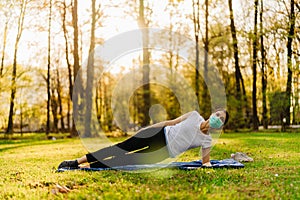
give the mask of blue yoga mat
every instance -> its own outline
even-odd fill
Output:
[[[131,165],[121,166],[109,168],[85,168],[75,169],[61,168],[56,171],[58,172],[62,172],[72,170],[93,171],[114,170],[132,171],[137,170],[147,169],[164,168],[175,168],[185,170],[191,170],[201,168],[206,168],[208,167],[202,166],[202,161],[200,160],[196,160],[198,161],[184,162],[173,162],[169,164],[156,164],[136,165]],[[244,166],[243,164],[233,159],[226,159],[222,160],[211,160],[212,167],[210,168],[243,168]]]

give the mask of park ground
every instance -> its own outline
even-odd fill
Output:
[[[0,139],[0,160],[1,164],[0,199],[104,199],[300,199],[300,132],[285,133],[275,132],[244,132],[242,133],[226,133],[221,135],[211,153],[211,159],[222,159],[229,158],[231,153],[244,152],[255,160],[251,163],[244,163],[245,167],[241,169],[200,169],[194,170],[162,169],[150,171],[141,171],[136,173],[121,171],[106,171],[94,172],[72,171],[57,173],[56,169],[61,160],[76,158],[88,152],[80,139],[65,139],[47,140],[44,134],[26,134],[21,138],[16,134],[12,140]],[[189,161],[199,159],[199,149],[193,149],[180,156],[177,161]],[[114,138],[113,143],[125,138]]]

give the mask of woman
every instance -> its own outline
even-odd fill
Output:
[[[227,122],[229,118],[227,110],[219,109],[211,115],[209,119],[205,120],[196,110],[185,114],[173,120],[164,121],[141,129],[135,135],[120,143],[104,148],[92,153],[89,153],[82,157],[75,160],[63,161],[58,168],[65,168],[76,169],[81,164],[87,163],[83,168],[107,168],[119,166],[145,164],[151,164],[160,162],[170,157],[174,157],[190,149],[202,146],[202,163],[206,166],[211,166],[210,161],[210,150],[212,139],[209,133],[209,129],[221,129]]]

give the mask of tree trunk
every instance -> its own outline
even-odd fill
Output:
[[[258,47],[257,40],[258,40],[257,33],[257,26],[258,8],[258,0],[256,0],[254,1],[255,5],[254,24],[254,29],[253,48],[253,67],[252,65],[253,76],[252,95],[252,112],[253,130],[256,131],[257,131],[259,126],[257,114],[257,99],[256,94],[257,88],[256,84],[257,78],[257,45]]]
[[[65,129],[64,121],[63,106],[61,94],[63,92],[61,91],[62,89],[61,90],[62,86],[61,88],[60,77],[59,70],[57,67],[56,71],[57,69],[57,95],[58,99],[59,113],[61,125],[61,131],[63,131],[64,133]]]
[[[243,78],[240,70],[239,63],[239,56],[238,43],[237,36],[234,19],[232,4],[232,0],[228,0],[229,9],[230,13],[230,25],[232,38],[233,42],[234,58],[235,64],[234,62],[235,67],[235,71],[236,91],[236,96],[237,102],[236,109],[237,113],[236,118],[237,126],[242,126],[244,122],[240,122],[243,117],[243,107],[242,105],[244,104],[246,108],[246,115],[248,118],[248,112],[247,99]],[[241,85],[242,87],[242,91],[244,92],[241,92]]]
[[[50,0],[49,6],[49,10],[48,33],[48,58],[47,75],[47,118],[46,131],[46,135],[48,135],[50,131],[50,109],[51,99],[50,82],[51,76],[50,72],[51,64],[51,27],[52,9],[52,0]]]
[[[90,46],[88,59],[87,70],[87,79],[86,92],[86,96],[85,94],[86,99],[85,104],[86,102],[85,117],[85,131],[84,133],[85,137],[89,137],[92,135],[91,130],[91,126],[92,120],[91,122],[92,113],[92,109],[93,101],[92,103],[93,94],[93,90],[94,70],[94,58],[95,38],[95,34],[96,14],[96,10],[95,6],[96,0],[92,0],[92,16],[91,31]]]
[[[205,83],[203,84],[202,101],[201,105],[200,106],[202,112],[205,117],[209,117],[210,113],[211,104],[210,97],[208,92],[208,88],[207,84],[209,79],[208,74],[208,60],[209,44],[208,31],[209,33],[208,26],[208,18],[209,14],[208,9],[208,0],[205,0],[205,31],[204,52],[204,77]]]
[[[13,132],[13,125],[14,107],[14,103],[16,91],[17,90],[16,86],[17,66],[17,56],[19,44],[19,42],[21,38],[23,30],[23,27],[27,2],[26,0],[22,0],[20,14],[18,20],[18,29],[16,39],[15,41],[14,52],[13,66],[11,84],[11,91],[10,104],[9,115],[8,124],[7,128],[6,133],[12,134]]]
[[[9,116],[8,125],[6,133],[12,134],[13,132],[13,125],[14,107],[14,103],[16,91],[16,74],[17,68],[16,70],[17,64],[17,49],[15,49],[14,55],[13,68],[12,75],[11,88],[11,92],[10,105]],[[17,46],[16,48],[18,48]]]
[[[100,94],[99,95],[101,85],[99,80],[98,83],[96,87],[96,92],[95,103],[96,111],[97,121],[101,126],[101,109],[100,111],[101,101],[100,103],[101,99]]]
[[[21,137],[23,137],[23,105],[21,105],[20,108],[20,129]]]
[[[66,131],[69,132],[71,131],[71,100],[69,96],[68,95],[67,102],[67,127],[68,127]]]
[[[72,20],[74,32],[74,47],[73,51],[74,63],[73,67],[74,67],[73,73],[74,77],[74,81],[79,81],[81,80],[76,80],[76,78],[79,72],[79,67],[78,42],[78,0],[73,0],[72,16]],[[78,112],[79,107],[78,103],[79,97],[79,93],[82,88],[79,88],[77,87],[72,96],[73,106],[73,111]],[[77,115],[76,113],[73,113],[73,121],[72,125],[71,134],[70,132],[71,137],[75,137],[78,136],[78,135],[75,124]],[[81,84],[76,84],[78,85],[82,84],[80,83]]]
[[[145,9],[144,4],[144,0],[140,0],[139,3],[139,24],[141,29],[142,27],[143,47],[143,101],[142,112],[143,116],[141,120],[141,126],[145,126],[149,125],[150,120],[149,113],[150,103],[151,105],[150,98],[150,84],[149,80],[150,72],[150,65],[149,67],[150,61],[150,53],[148,49],[149,39],[149,31],[147,30],[148,26],[144,15]]]
[[[238,52],[239,54],[238,47],[238,42],[236,34],[236,30],[234,22],[234,18],[232,6],[232,0],[228,0],[229,6],[230,15],[230,19],[231,23],[230,22],[231,31],[233,42],[234,53],[235,67],[235,71],[236,89],[236,94],[239,101],[241,100],[241,95],[240,76],[239,59]]]
[[[193,0],[193,21],[194,29],[195,45],[196,54],[195,67],[196,67],[195,72],[195,92],[197,99],[198,105],[200,101],[199,88],[200,90],[199,85],[200,78],[199,71],[199,44],[200,26],[200,4],[199,0],[197,0],[195,3],[195,0]]]
[[[55,87],[53,84],[51,88],[50,87],[51,93],[50,98],[51,96],[50,103],[53,119],[53,127],[52,131],[56,133],[58,132],[58,121],[59,123],[57,112],[58,107],[58,103],[55,93]],[[49,127],[49,131],[51,131],[50,126]]]
[[[297,116],[300,111],[299,105],[300,95],[300,86],[299,88],[300,80],[300,73],[296,73],[295,75],[294,84],[295,88],[294,103],[293,108],[294,106],[293,113],[293,119],[292,123],[295,124],[299,124],[300,120]],[[298,59],[294,59],[296,60],[296,67],[297,65],[299,70],[300,68],[300,60],[299,58],[300,54],[298,52],[298,55],[297,53]],[[300,41],[300,38],[298,38],[298,41]],[[296,51],[300,52],[299,51],[299,50]]]
[[[3,41],[2,56],[1,61],[0,74],[0,78],[1,78],[3,74],[4,64],[5,55],[6,45],[7,38],[8,24],[9,20],[8,19],[5,23],[4,30]]]
[[[73,91],[73,85],[72,74],[72,70],[69,57],[69,47],[68,36],[68,32],[66,26],[66,17],[67,11],[66,0],[64,0],[63,5],[62,23],[63,33],[64,31],[65,47],[65,52],[67,65],[68,71],[69,90],[69,97],[67,101],[68,106],[67,117],[67,121],[68,131],[71,131],[71,122],[70,124],[71,119],[70,112],[71,108],[71,103]]]
[[[294,0],[290,0],[291,7],[289,19],[289,29],[287,47],[287,63],[288,73],[286,91],[286,104],[285,112],[286,124],[289,125],[290,123],[290,111],[291,103],[292,85],[292,61],[293,51],[292,47],[293,39],[295,35],[295,9],[294,11],[295,4]]]
[[[168,118],[173,119],[179,116],[180,114],[180,109],[175,97],[174,92],[176,91],[172,91],[177,83],[176,76],[177,69],[179,64],[178,58],[179,56],[178,49],[178,45],[176,45],[180,43],[180,40],[175,41],[173,37],[174,27],[174,17],[173,19],[174,13],[174,9],[178,9],[178,6],[175,7],[175,3],[173,2],[169,2],[170,8],[174,8],[170,9],[169,22],[169,34],[168,38],[169,48],[167,55],[168,61],[168,66],[170,71],[170,75],[168,79],[169,83],[171,87],[169,91],[166,93],[169,103],[167,106],[168,108],[167,110]],[[137,104],[137,101],[135,97],[134,99],[134,103]],[[176,53],[173,52],[176,50]]]
[[[261,66],[262,76],[261,74],[262,82],[262,102],[263,110],[262,117],[262,121],[264,129],[266,129],[268,128],[267,103],[266,97],[267,89],[267,76],[265,70],[265,57],[264,40],[263,20],[263,0],[261,0],[261,3],[260,8],[261,6],[260,15],[260,35],[261,45],[260,43],[261,51]]]

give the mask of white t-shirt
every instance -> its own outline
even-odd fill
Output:
[[[168,150],[171,157],[175,157],[180,154],[190,149],[195,148],[201,146],[202,148],[206,148],[211,147],[212,139],[212,138],[209,134],[205,134],[200,131],[200,127],[201,123],[205,121],[203,117],[196,111],[193,111],[188,118],[181,122],[175,125],[171,126],[166,126],[165,129],[165,133]]]

